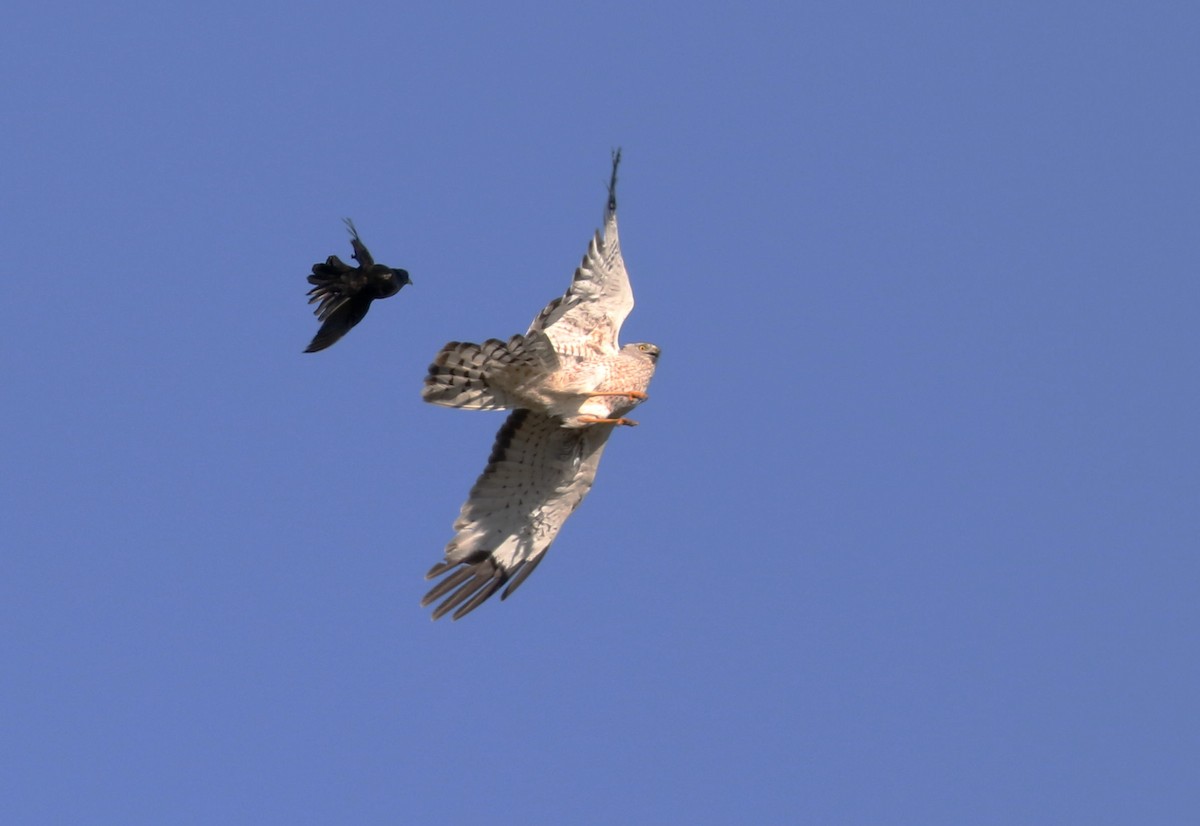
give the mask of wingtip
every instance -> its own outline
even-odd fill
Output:
[[[608,194],[607,211],[609,215],[615,214],[617,206],[615,191],[616,187],[618,169],[621,158],[621,148],[618,147],[612,150],[612,167],[610,179],[608,186]]]
[[[343,326],[335,322],[331,325],[330,321],[326,321],[318,331],[304,352],[309,353],[325,350],[343,338],[349,328]]]
[[[306,353],[313,353],[321,351],[328,348],[333,342],[327,335],[322,335],[326,332],[320,329],[310,342],[303,352]]]

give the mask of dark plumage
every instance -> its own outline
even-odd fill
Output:
[[[315,263],[307,280],[313,287],[309,292],[309,303],[320,302],[314,312],[323,325],[304,352],[316,352],[331,346],[364,318],[373,300],[394,296],[404,285],[412,283],[407,270],[391,268],[375,262],[360,238],[351,220],[344,219],[352,237],[353,257],[360,266],[351,267],[332,255],[323,263]]]

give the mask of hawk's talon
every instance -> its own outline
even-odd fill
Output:
[[[639,391],[619,391],[617,392],[597,392],[588,394],[589,397],[625,397],[635,401],[643,401],[649,398],[645,392]]]
[[[609,424],[629,426],[637,426],[639,422],[625,418],[604,418],[588,415],[578,416],[578,421],[585,424]]]

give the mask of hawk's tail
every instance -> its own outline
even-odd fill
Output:
[[[481,344],[451,342],[444,346],[430,366],[424,382],[422,397],[425,401],[443,406],[474,409],[504,409],[518,406],[517,400],[500,388],[495,380],[506,371],[537,362],[542,358],[524,337],[518,335],[506,342],[492,338]]]

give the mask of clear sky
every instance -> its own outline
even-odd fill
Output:
[[[0,28],[5,323],[0,327],[3,445],[0,461],[0,822],[8,824],[1184,824],[1200,813],[1200,558],[1200,332],[1200,13],[1194,3],[598,3],[50,2],[11,5]],[[434,625],[418,602],[504,415],[423,406],[420,379],[443,342],[512,336],[565,287],[603,213],[610,149],[622,146],[621,239],[638,301],[623,338],[656,342],[664,352],[638,427],[614,433],[592,492],[520,593]],[[348,252],[347,215],[380,261],[409,269],[414,282],[327,352],[301,354],[318,326],[304,297],[312,263]]]

